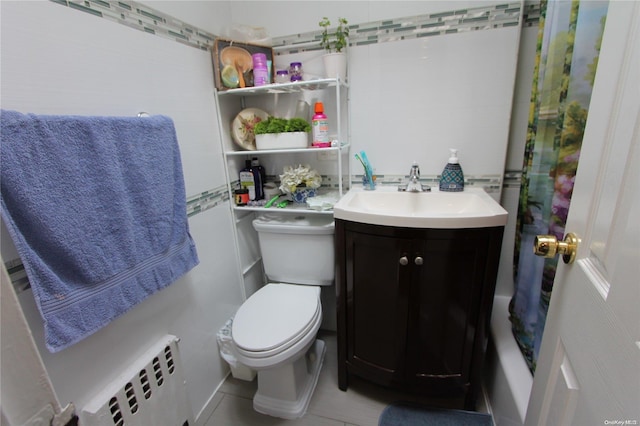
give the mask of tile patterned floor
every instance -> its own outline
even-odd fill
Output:
[[[205,426],[315,426],[378,426],[378,418],[385,407],[392,402],[404,400],[418,401],[427,404],[435,402],[409,393],[405,394],[378,386],[356,378],[350,378],[350,386],[346,392],[339,390],[337,374],[337,346],[335,333],[321,332],[319,337],[327,344],[327,351],[317,386],[305,416],[295,420],[286,420],[272,417],[255,412],[252,407],[252,399],[257,387],[256,380],[249,382],[235,379],[229,376],[215,396],[216,408],[205,424]],[[477,411],[487,412],[483,403]]]

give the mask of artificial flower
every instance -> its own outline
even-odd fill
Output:
[[[280,190],[286,193],[293,193],[299,185],[314,189],[320,187],[322,180],[321,175],[315,170],[311,169],[309,165],[299,165],[295,167],[289,166],[284,167],[284,173],[280,177]]]

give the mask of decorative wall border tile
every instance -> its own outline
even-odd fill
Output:
[[[507,2],[503,4],[465,9],[350,25],[350,46],[358,46],[473,31],[501,28],[520,25],[521,2]],[[121,24],[151,34],[204,50],[210,50],[217,35],[213,34],[183,22],[169,15],[137,2],[129,0],[110,1],[98,0],[49,0],[55,3]],[[321,30],[311,32],[275,37],[273,43],[277,55],[322,49],[318,44],[321,37]],[[540,17],[540,0],[526,0],[522,12],[523,27],[537,25]]]
[[[523,13],[523,27],[538,26],[541,14],[541,9],[540,0],[525,0],[524,4]]]
[[[222,186],[196,194],[187,198],[187,216],[190,217],[203,212],[223,203],[226,203],[229,199],[229,195],[226,184]]]
[[[510,188],[520,188],[522,181],[522,171],[516,171],[506,170],[503,179],[503,189]]]
[[[471,187],[482,188],[489,193],[500,193],[502,186],[502,175],[472,175],[474,176],[465,175],[465,187]],[[376,175],[376,184],[384,186],[397,186],[403,183],[407,183],[408,175]],[[439,185],[440,175],[422,175],[419,181],[423,184],[436,189]],[[352,176],[351,185],[354,186],[362,185],[362,174],[357,174]]]
[[[503,177],[500,175],[465,175],[465,185],[468,187],[480,187],[491,193],[499,192],[503,186]],[[376,176],[376,184],[384,186],[397,186],[408,181],[408,175],[400,175],[380,174]],[[339,179],[338,175],[322,175],[322,183],[321,188],[326,189],[339,189]],[[420,182],[433,188],[437,188],[439,184],[440,175],[421,175]],[[362,174],[355,174],[351,176],[350,183],[348,177],[343,177],[343,186],[356,187],[362,184]],[[225,201],[229,199],[226,191],[226,187],[219,187],[218,192],[224,192],[223,196]],[[509,172],[509,179],[519,181],[517,176],[519,172]],[[279,183],[276,176],[267,176],[267,181]],[[232,188],[237,188],[240,182],[236,180],[231,184]]]
[[[114,1],[92,0],[49,0],[55,3],[99,17],[151,34],[176,41],[183,44],[205,50],[210,50],[216,37],[214,35],[140,3],[127,0]]]
[[[17,258],[5,262],[4,265],[8,273],[11,282],[17,295],[24,291],[30,288],[30,283],[26,271],[22,262],[21,258]]]
[[[521,8],[521,2],[508,2],[504,4],[448,11],[436,13],[350,25],[350,32],[349,45],[353,47],[379,43],[414,39],[418,38],[474,31],[518,26],[520,22]],[[274,38],[272,43],[277,54],[291,54],[303,51],[321,50],[319,43],[322,31],[318,30],[311,32],[303,33]],[[532,18],[526,17],[522,20],[530,26],[539,19],[539,2],[532,4],[525,5],[523,12],[530,14]],[[535,16],[537,7],[537,19]]]

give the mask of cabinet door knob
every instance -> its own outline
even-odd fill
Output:
[[[404,256],[399,259],[399,263],[403,266],[406,266],[408,264],[408,260],[407,256]]]
[[[419,256],[415,258],[414,261],[416,265],[423,265],[423,258]]]

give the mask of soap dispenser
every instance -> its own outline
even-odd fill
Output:
[[[449,160],[444,169],[439,184],[439,190],[445,192],[459,192],[464,190],[464,175],[457,156],[457,149],[450,149],[451,153]]]

